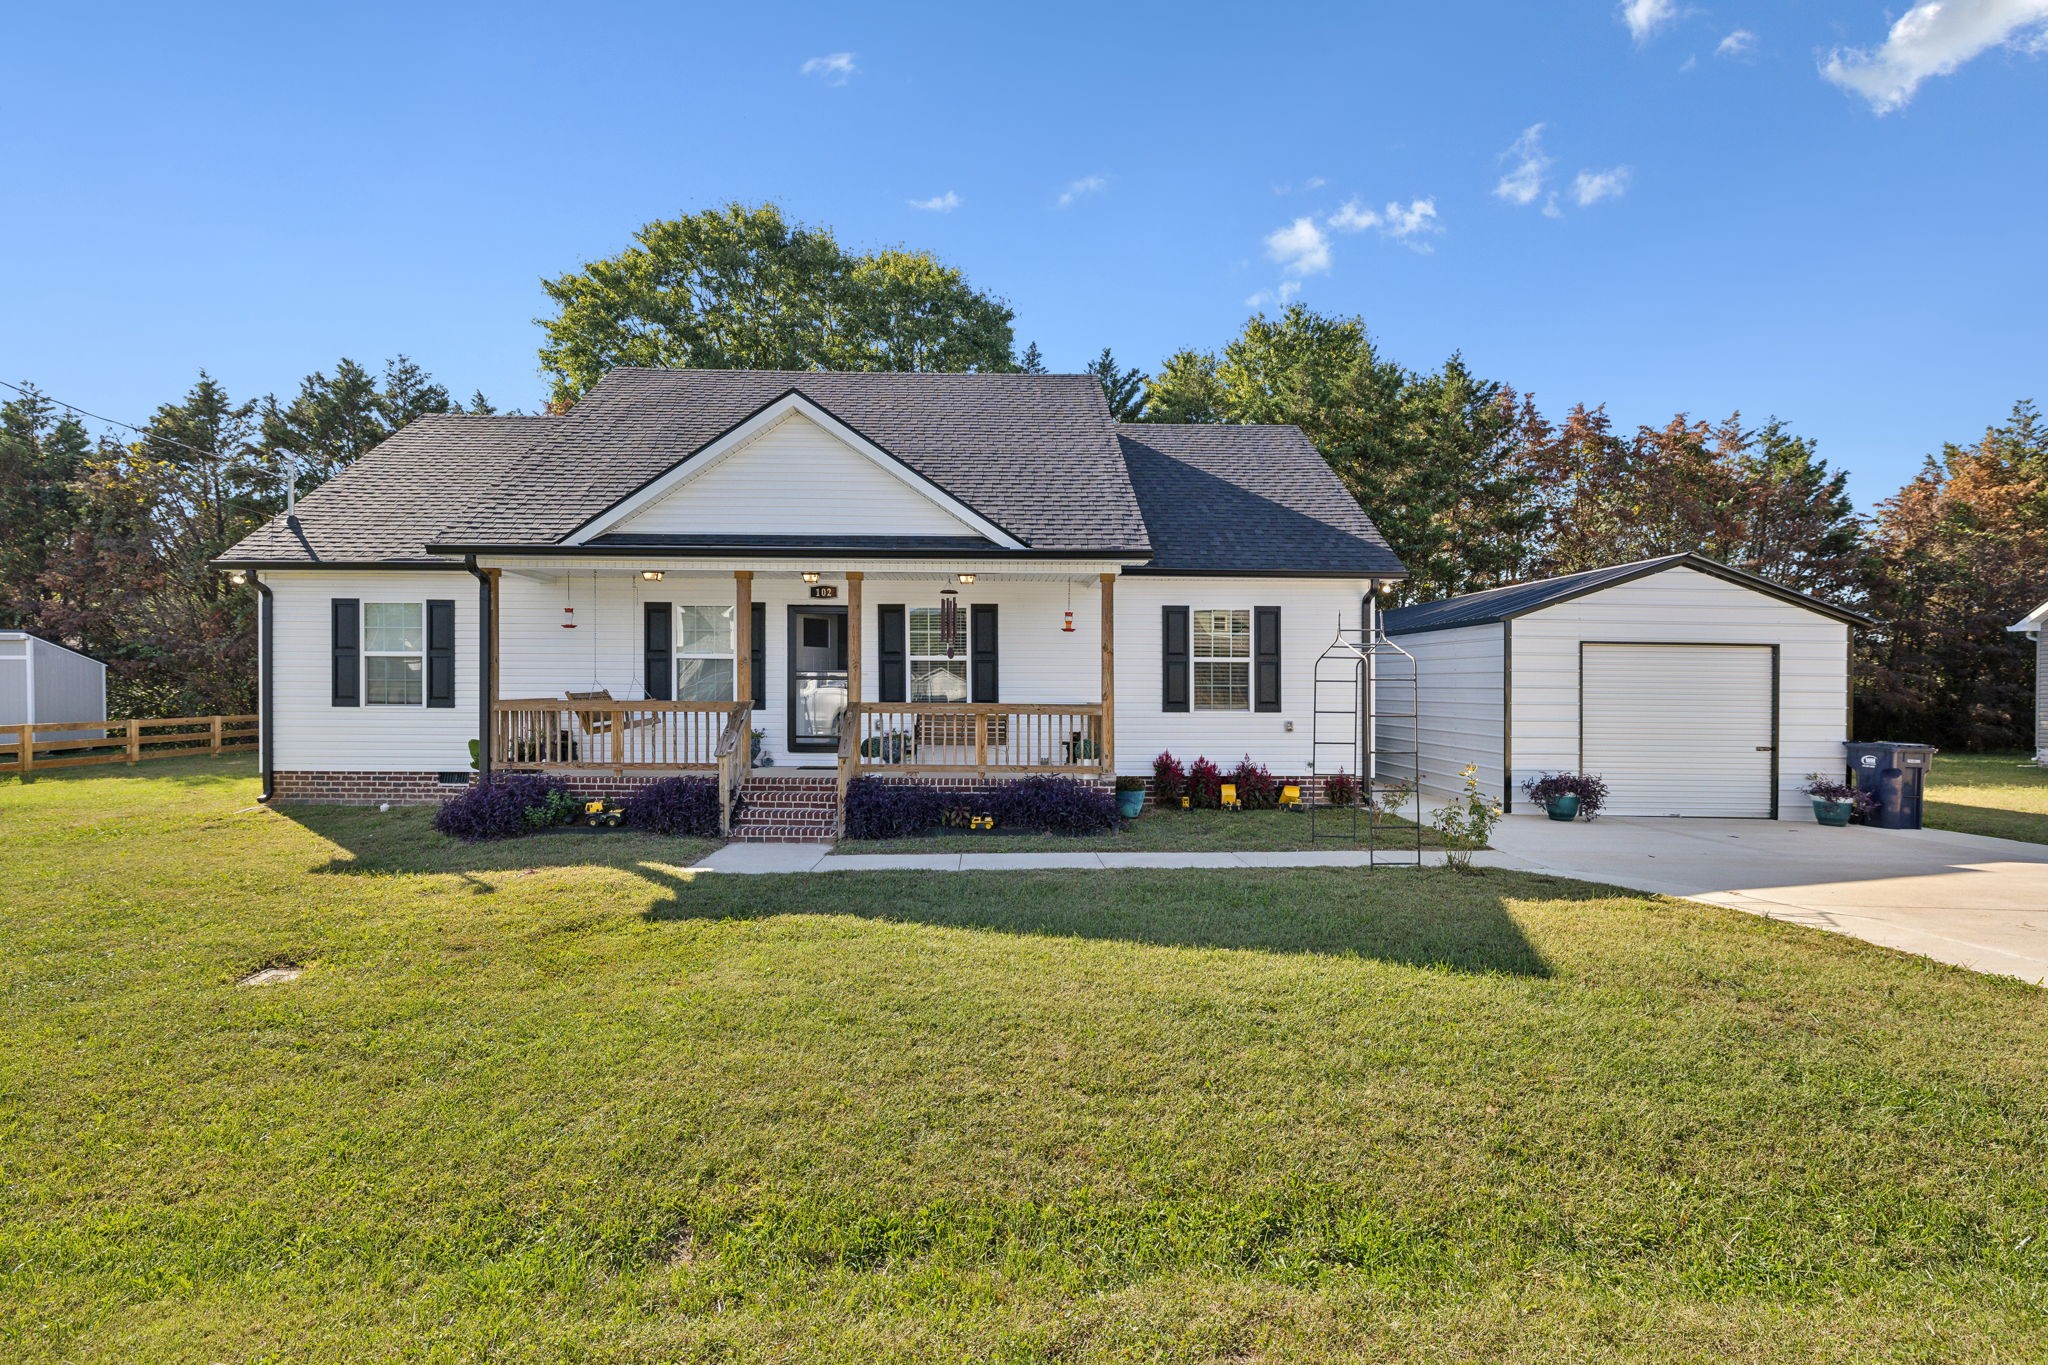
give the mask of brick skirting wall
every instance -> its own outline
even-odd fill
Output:
[[[465,773],[462,783],[442,783],[434,772],[388,771],[366,772],[276,771],[273,783],[273,801],[341,805],[437,805],[463,793],[475,781],[475,773]],[[673,776],[711,776],[710,772],[612,775],[605,773],[549,774],[559,778],[573,794],[588,799],[622,797],[649,783]]]

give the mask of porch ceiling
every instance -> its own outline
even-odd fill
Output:
[[[994,566],[983,560],[845,562],[742,559],[725,560],[671,559],[655,556],[615,559],[498,557],[479,556],[479,566],[500,569],[507,576],[550,582],[565,579],[630,578],[652,569],[678,579],[730,576],[734,572],[752,572],[756,581],[799,580],[805,572],[817,572],[825,582],[844,582],[847,573],[859,572],[867,582],[926,581],[973,574],[979,582],[1047,582],[1096,583],[1102,574],[1119,574],[1129,563],[1122,561],[1023,561]]]

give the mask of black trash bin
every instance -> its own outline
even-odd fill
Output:
[[[1900,742],[1853,742],[1846,745],[1855,787],[1875,798],[1878,807],[1867,822],[1873,826],[1888,829],[1918,829],[1922,827],[1925,779],[1936,749],[1931,745]]]

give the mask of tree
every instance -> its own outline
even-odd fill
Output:
[[[38,581],[47,564],[48,546],[66,535],[78,512],[74,486],[94,445],[82,426],[30,385],[24,394],[0,405],[0,622],[16,629],[33,625]]]
[[[553,377],[551,404],[572,403],[615,366],[781,369],[1003,371],[1013,369],[1013,312],[1002,300],[970,288],[962,272],[923,252],[892,248],[862,255],[844,250],[828,230],[791,222],[773,205],[734,204],[646,225],[634,235],[635,246],[542,284],[559,312],[542,325],[541,368]]]
[[[426,414],[465,411],[428,373],[402,354],[386,363],[381,384],[368,370],[345,356],[335,367],[332,376],[319,370],[302,380],[297,396],[287,405],[267,396],[261,403],[261,447],[265,458],[298,480],[301,493],[324,482],[398,430]],[[472,398],[472,408],[483,413],[495,411],[480,392]]]
[[[1111,349],[1106,346],[1098,358],[1087,367],[1086,372],[1096,377],[1102,388],[1112,417],[1119,422],[1136,422],[1141,420],[1144,408],[1144,392],[1147,376],[1136,368],[1120,369]]]
[[[1477,378],[1455,355],[1435,374],[1415,374],[1379,355],[1359,318],[1321,315],[1297,303],[1276,320],[1257,314],[1219,355],[1186,351],[1171,356],[1146,388],[1146,418],[1175,422],[1277,423],[1298,425],[1372,517],[1413,576],[1401,593],[1412,600],[1438,597],[1498,583],[1525,558],[1525,541],[1539,520],[1519,454],[1520,412],[1515,395],[1503,385]]]
[[[1049,372],[1037,343],[1033,341],[1027,347],[1024,353],[1017,361],[1016,368],[1019,373],[1034,374],[1043,374]]]
[[[2003,425],[1990,427],[1973,447],[1946,446],[1897,494],[1879,505],[1871,529],[1869,609],[1881,624],[1858,641],[1857,734],[1867,737],[1913,738],[1963,748],[2019,747],[2030,741],[2034,681],[2023,639],[2004,630],[2048,595],[2048,432],[2031,402],[2020,402]]]
[[[1812,440],[1792,435],[1775,415],[1753,434],[1744,469],[1749,492],[1748,526],[1735,562],[1746,569],[1803,592],[1840,602],[1859,600],[1864,588],[1864,529],[1847,492],[1847,475],[1818,457]]]

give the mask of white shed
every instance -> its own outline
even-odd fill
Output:
[[[1850,725],[1850,633],[1865,617],[1696,555],[1674,555],[1396,609],[1385,617],[1390,637],[1416,657],[1420,678],[1419,718],[1381,722],[1387,750],[1416,749],[1424,792],[1439,796],[1461,789],[1460,769],[1476,763],[1482,788],[1511,812],[1526,804],[1519,784],[1546,771],[1599,774],[1609,786],[1608,814],[1771,818],[1806,805],[1797,789],[1811,772],[1840,774]]]
[[[0,631],[0,726],[103,720],[106,716],[105,664],[81,653],[26,633]]]

